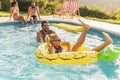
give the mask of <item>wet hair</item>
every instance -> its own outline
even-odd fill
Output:
[[[43,28],[44,23],[49,23],[49,22],[45,20],[46,21],[42,21],[41,25]]]
[[[49,35],[46,35],[45,39],[47,43],[48,42],[53,43],[51,42],[57,38],[59,39],[58,35],[54,33],[53,33]]]

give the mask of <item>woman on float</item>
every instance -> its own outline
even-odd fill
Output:
[[[62,42],[58,36],[56,35],[58,34],[53,34],[55,33],[46,36],[46,41],[49,47],[48,46],[48,50],[51,54],[58,53],[62,52],[63,50],[61,46],[66,45],[67,47],[67,52],[72,51],[77,51],[78,48],[83,45],[83,44],[85,40],[86,35],[90,27],[90,26],[86,24],[79,19],[79,22],[81,22],[83,26],[83,30],[82,33],[78,39],[78,40],[73,47],[71,51],[70,48],[71,50],[70,42]],[[112,43],[112,39],[111,38],[107,33],[103,32],[102,32],[104,36],[106,41],[102,44],[90,50],[95,51],[99,51],[106,47],[107,46]]]

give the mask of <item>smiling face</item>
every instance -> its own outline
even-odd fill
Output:
[[[14,4],[14,7],[17,7],[17,4]]]
[[[35,7],[35,2],[32,2],[31,5],[33,7]]]
[[[54,33],[52,34],[50,34],[49,37],[50,42],[52,45],[52,46],[56,47],[60,46],[61,41],[58,36]]]
[[[43,31],[48,32],[49,30],[49,24],[47,23],[43,23],[42,28]]]
[[[12,5],[13,7],[17,7],[17,2],[13,2]]]
[[[51,44],[55,47],[61,46],[60,45],[61,40],[59,39],[54,39],[56,40],[52,40]]]

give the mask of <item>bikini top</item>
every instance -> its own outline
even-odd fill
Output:
[[[13,14],[15,14],[19,12],[19,10],[16,6],[14,9],[13,7]]]
[[[59,47],[54,49],[56,50],[55,53],[59,53],[62,52],[62,47],[61,46],[57,46]]]

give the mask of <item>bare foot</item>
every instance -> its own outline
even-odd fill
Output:
[[[109,36],[110,35],[104,32],[101,33],[104,35],[106,42],[106,43],[111,44],[112,44],[113,41],[112,38]]]
[[[90,27],[90,26],[84,23],[82,20],[78,19],[78,21],[82,23],[83,27],[87,28],[88,30]]]

